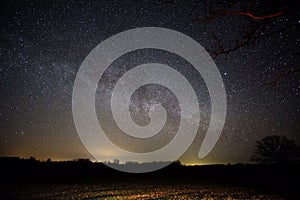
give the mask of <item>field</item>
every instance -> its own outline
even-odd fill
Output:
[[[229,200],[234,199],[287,199],[283,197],[275,194],[264,192],[262,190],[252,189],[248,187],[220,186],[221,185],[213,186],[194,184],[150,184],[138,184],[133,184],[79,184],[70,184],[48,185],[43,184],[41,185],[36,184],[34,185],[22,185],[10,187],[2,187],[0,195],[1,199],[76,199],[89,199],[93,200],[100,199],[142,199],[144,200],[151,199],[211,199],[209,200],[218,199],[225,199]]]
[[[130,174],[114,170],[101,163],[71,161],[63,162],[46,162],[7,158],[2,158],[2,173],[0,173],[0,200],[30,199],[32,200],[43,199],[47,200],[54,199],[89,199],[93,200],[100,199],[204,199],[228,199],[299,199],[300,194],[298,186],[293,182],[299,182],[299,164],[271,165],[257,165],[243,164],[229,165],[185,166],[174,163],[163,169],[154,172]]]

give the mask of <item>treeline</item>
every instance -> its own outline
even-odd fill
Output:
[[[295,183],[299,180],[299,164],[294,163],[286,164],[266,164],[268,165],[257,164],[214,165],[190,166],[184,166],[177,162],[171,164],[165,168],[150,173],[134,174],[117,171],[108,167],[102,163],[95,163],[91,162],[87,159],[81,159],[70,161],[63,161],[57,162],[49,161],[39,161],[35,159],[22,159],[15,157],[0,157],[1,167],[1,176],[0,174],[1,185],[6,184],[10,184],[47,183],[45,184],[54,183],[115,183],[126,182],[130,183],[139,182],[149,182],[154,183],[156,182],[170,184],[181,182],[205,184],[236,184],[240,186],[251,186],[284,190],[291,191],[297,191]]]

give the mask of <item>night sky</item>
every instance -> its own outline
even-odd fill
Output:
[[[96,96],[96,111],[99,119],[103,119],[107,130],[116,131],[114,122],[102,117],[109,107],[106,91],[111,90],[113,85],[122,73],[136,65],[154,61],[172,66],[187,77],[195,90],[202,114],[198,133],[192,145],[180,160],[185,164],[226,163],[248,162],[255,145],[255,141],[271,134],[283,135],[300,143],[300,106],[299,102],[300,90],[299,72],[292,72],[300,67],[300,15],[299,6],[279,1],[269,5],[269,1],[252,1],[230,5],[224,1],[77,1],[20,1],[0,1],[0,95],[0,156],[15,156],[26,157],[33,156],[39,159],[51,158],[55,160],[82,158],[94,159],[85,148],[76,131],[72,114],[72,92],[76,74],[85,57],[102,41],[120,32],[139,27],[161,27],[175,30],[188,35],[204,47],[213,58],[222,76],[225,86],[228,101],[226,121],[221,137],[212,151],[203,159],[198,159],[198,152],[207,128],[210,114],[210,101],[207,89],[202,79],[186,61],[178,56],[164,51],[149,49],[144,49],[129,53],[114,62],[107,70],[98,85]],[[167,88],[151,85],[137,90],[130,108],[133,117],[139,125],[147,124],[148,104],[159,102],[167,107],[170,119],[167,130],[176,130],[176,124],[180,120],[176,98]],[[251,8],[256,15],[262,15],[284,11],[281,15],[260,20],[244,15],[226,14],[209,18],[220,10],[247,11]],[[106,159],[115,159],[116,155],[109,155]],[[236,48],[232,48],[241,41],[246,41]],[[118,144],[119,138],[114,136],[113,140]],[[244,35],[251,37],[248,41]],[[250,5],[257,2],[254,7]]]

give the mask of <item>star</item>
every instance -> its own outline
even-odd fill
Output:
[[[222,76],[227,96],[227,111],[226,122],[220,140],[210,154],[202,160],[196,157],[207,129],[211,113],[211,101],[210,94],[202,77],[187,60],[166,51],[154,49],[143,49],[131,52],[115,60],[99,81],[95,99],[97,117],[100,122],[103,118],[107,130],[113,133],[116,141],[130,147],[135,145],[117,134],[119,129],[111,117],[111,101],[110,96],[118,79],[132,68],[145,63],[159,63],[167,65],[175,69],[187,79],[195,91],[201,112],[200,128],[193,144],[181,158],[183,163],[225,163],[236,162],[247,163],[256,140],[271,133],[286,136],[300,142],[300,136],[293,134],[299,130],[299,93],[300,87],[298,73],[292,73],[282,79],[275,85],[270,84],[289,69],[296,69],[299,64],[299,49],[300,35],[298,26],[300,22],[298,13],[292,12],[262,21],[245,16],[220,16],[216,19],[200,21],[216,9],[214,4],[205,5],[201,3],[197,7],[187,2],[177,1],[173,4],[155,3],[148,1],[128,1],[119,5],[117,1],[88,1],[51,3],[46,7],[34,1],[20,3],[13,1],[1,1],[0,5],[3,11],[0,18],[1,42],[0,53],[1,57],[0,76],[0,156],[6,155],[27,157],[34,156],[40,159],[72,159],[81,157],[92,158],[79,139],[72,116],[72,92],[77,72],[85,57],[100,43],[114,35],[130,29],[144,27],[160,27],[175,30],[185,34],[199,43],[212,56]],[[149,110],[154,105],[161,105],[166,109],[168,116],[167,133],[171,136],[181,122],[181,109],[173,93],[162,87],[149,85],[137,90],[131,98],[128,108],[135,123],[144,126],[150,123]],[[109,160],[118,159],[114,154],[102,152]],[[255,5],[258,13],[263,13],[265,9]],[[168,139],[161,139],[159,144],[163,144]],[[270,14],[274,8],[270,5]],[[241,3],[241,7],[249,5]],[[214,54],[220,52],[219,56]]]

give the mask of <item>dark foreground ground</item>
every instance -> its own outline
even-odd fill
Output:
[[[299,164],[271,165],[221,165],[199,166],[183,166],[175,163],[161,170],[154,172],[142,174],[132,174],[119,172],[109,168],[100,163],[93,163],[86,161],[74,162],[41,162],[33,160],[23,160],[16,158],[0,158],[1,163],[0,190],[0,199],[299,199],[300,194],[298,185],[299,181]]]
[[[228,186],[200,184],[184,184],[180,183],[162,184],[158,183],[154,184],[145,183],[139,184],[133,184],[129,183],[127,184],[116,183],[112,184],[57,184],[45,185],[47,184],[39,185],[19,185],[13,188],[4,188],[1,190],[7,194],[2,195],[1,199],[211,199],[225,199],[229,200],[234,199],[298,199],[287,195],[269,192],[249,187]]]

